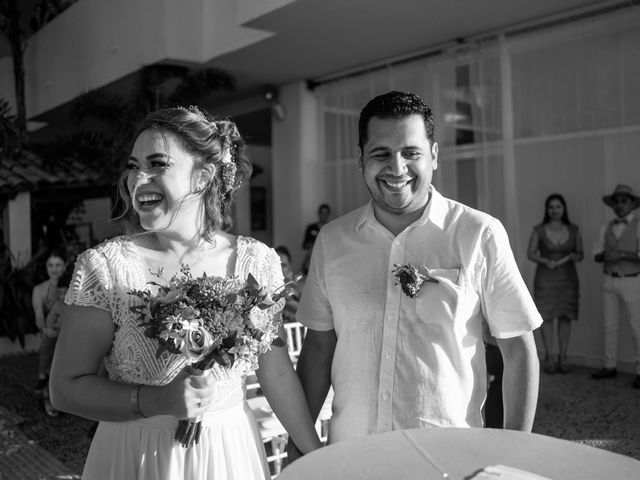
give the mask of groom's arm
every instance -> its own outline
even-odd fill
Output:
[[[320,331],[308,329],[303,344],[297,365],[297,372],[308,404],[312,419],[315,422],[323,405],[331,385],[331,366],[335,349],[337,338],[334,330]],[[288,447],[289,461],[293,461],[301,454],[290,440]]]
[[[308,329],[302,347],[297,366],[297,373],[303,388],[312,417],[316,421],[331,386],[331,366],[335,349],[337,338],[334,330],[320,331]]]
[[[533,425],[538,395],[539,373],[539,363],[532,331],[519,336],[506,339],[496,339],[504,361],[503,384],[504,428],[530,432]]]

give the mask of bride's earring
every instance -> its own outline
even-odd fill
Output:
[[[207,165],[200,173],[200,177],[197,184],[198,191],[202,192],[210,185],[212,181],[215,174],[215,166],[211,165]]]

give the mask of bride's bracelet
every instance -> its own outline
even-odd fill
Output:
[[[139,399],[139,395],[140,391],[143,386],[142,384],[135,386],[131,391],[130,398],[130,405],[133,411],[134,415],[138,418],[149,418],[140,410]]]

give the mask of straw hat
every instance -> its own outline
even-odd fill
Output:
[[[630,186],[623,184],[618,184],[610,195],[606,195],[602,197],[603,202],[610,207],[613,207],[613,198],[617,195],[625,195],[631,198],[634,202],[634,209],[640,207],[640,197],[634,194],[633,190]]]

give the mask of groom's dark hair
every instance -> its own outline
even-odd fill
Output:
[[[423,119],[426,131],[427,137],[432,146],[434,142],[434,126],[433,115],[431,109],[420,96],[412,93],[393,91],[387,93],[374,98],[361,110],[359,121],[359,146],[361,151],[368,138],[368,126],[371,118],[375,117],[385,119],[391,118],[397,119],[412,115],[420,115]]]

